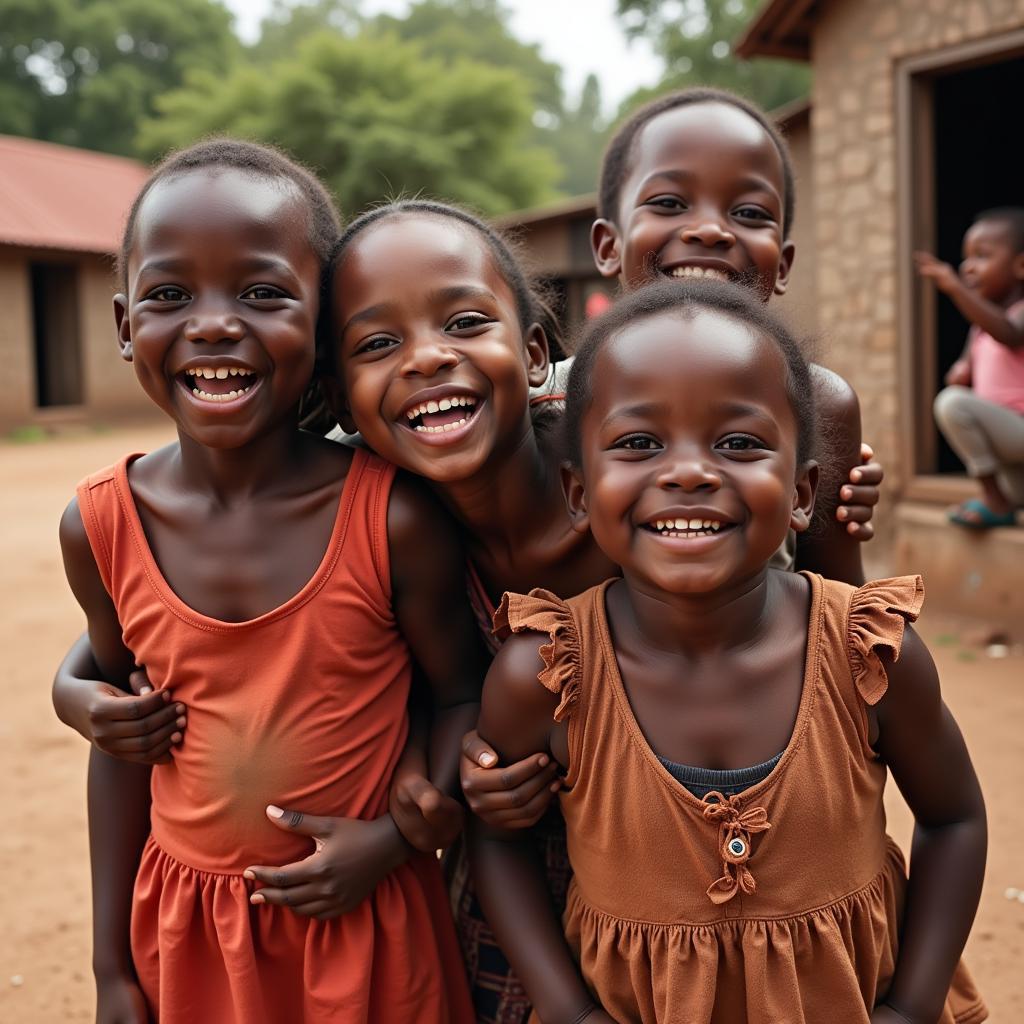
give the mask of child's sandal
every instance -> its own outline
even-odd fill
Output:
[[[970,499],[950,511],[948,517],[950,522],[970,529],[985,530],[997,527],[1011,527],[1015,525],[1016,519],[1014,510],[1004,514],[998,514],[994,512],[980,499]]]

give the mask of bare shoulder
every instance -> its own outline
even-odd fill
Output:
[[[856,423],[859,430],[860,418],[860,405],[855,391],[845,379],[835,372],[817,364],[811,364],[810,369],[815,401],[821,418],[830,422]]]

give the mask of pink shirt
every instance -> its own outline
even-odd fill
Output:
[[[973,389],[979,397],[1024,415],[1024,348],[1011,349],[995,340],[991,335],[977,327],[971,327],[970,357]],[[1024,299],[1008,308],[1008,315],[1024,308]]]

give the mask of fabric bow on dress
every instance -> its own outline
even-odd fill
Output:
[[[719,824],[719,848],[723,863],[723,875],[712,883],[707,890],[708,897],[717,905],[730,901],[740,890],[751,895],[756,889],[756,881],[746,865],[751,853],[751,834],[767,831],[771,826],[767,819],[767,811],[762,807],[754,807],[741,811],[742,801],[739,795],[728,797],[717,791],[711,791],[704,798],[705,806],[703,812],[705,819]]]

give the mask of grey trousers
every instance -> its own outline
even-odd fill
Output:
[[[970,388],[951,385],[938,394],[934,403],[934,413],[937,424],[948,442],[963,462],[972,477],[995,475],[1001,489],[1009,501],[1018,507],[1024,507],[1024,415],[978,397]]]

